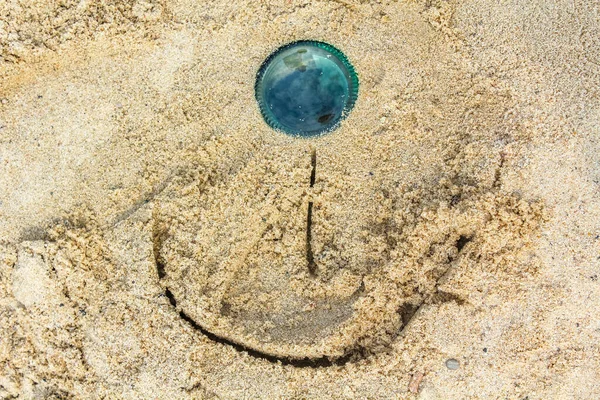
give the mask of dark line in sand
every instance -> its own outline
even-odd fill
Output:
[[[314,260],[314,256],[312,248],[312,220],[313,202],[309,202],[308,207],[307,219],[306,242],[306,249],[307,247],[306,256],[308,267],[309,273],[314,276],[316,273],[317,266]]]
[[[175,297],[167,287],[164,294],[178,313],[180,317],[185,321],[194,329],[198,331],[212,341],[224,345],[231,346],[237,351],[246,353],[252,357],[265,360],[276,364],[289,365],[300,368],[304,368],[308,367],[312,368],[336,366],[342,366],[355,358],[363,352],[359,351],[350,351],[338,358],[332,359],[326,356],[312,359],[307,357],[300,359],[285,357],[280,357],[261,352],[225,338],[219,336],[211,332],[203,327],[190,317],[183,311],[177,309],[177,303]]]
[[[110,224],[110,226],[116,226],[120,222],[128,218],[145,205],[154,200],[158,196],[166,189],[169,184],[178,173],[174,173],[169,176],[158,184],[153,187],[151,191],[143,195],[127,209],[119,214],[114,219]]]
[[[312,167],[310,179],[310,187],[312,188],[314,186],[316,178],[316,164],[317,160],[316,155],[316,150],[313,149],[311,155],[311,165]]]
[[[457,296],[450,293],[443,292],[438,289],[438,285],[442,279],[446,277],[450,273],[454,266],[451,261],[450,264],[441,276],[436,280],[435,291],[416,304],[408,303],[402,304],[398,311],[403,324],[398,336],[402,334],[412,320],[414,318],[419,314],[424,305],[428,304],[429,302],[438,303],[453,301],[460,305],[464,304],[464,300]],[[460,254],[466,245],[474,239],[472,237],[461,235],[455,245],[459,254]]]
[[[307,221],[306,236],[306,256],[308,267],[309,272],[312,276],[316,275],[317,266],[314,260],[314,254],[312,248],[312,221],[313,203],[312,201],[308,203]],[[316,150],[313,149],[311,156],[311,165],[312,167],[310,179],[310,187],[313,188],[316,178]]]

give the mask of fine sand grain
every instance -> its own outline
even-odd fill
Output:
[[[0,398],[277,399],[598,399],[600,395],[600,39],[600,4],[595,1],[564,0],[332,1],[62,1],[0,2]],[[254,77],[263,60],[279,46],[300,39],[322,40],[340,48],[355,66],[361,82],[357,104],[338,130],[322,137],[300,140],[272,130],[262,119],[254,97]]]

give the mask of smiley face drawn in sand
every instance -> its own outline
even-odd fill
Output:
[[[268,358],[284,360],[344,360],[385,350],[400,333],[417,309],[440,294],[435,287],[459,260],[461,253],[477,243],[477,231],[489,221],[492,209],[505,201],[496,193],[503,159],[490,144],[499,137],[479,128],[482,120],[491,120],[499,131],[521,134],[513,122],[503,120],[499,112],[507,107],[508,100],[479,88],[486,100],[475,107],[465,88],[464,97],[456,98],[460,90],[443,90],[444,82],[431,81],[434,92],[414,95],[420,103],[424,96],[432,96],[433,107],[423,110],[427,126],[420,126],[423,117],[405,112],[401,125],[386,129],[384,116],[377,131],[366,134],[351,117],[336,133],[302,140],[263,128],[262,138],[223,140],[203,152],[223,162],[175,179],[155,203],[154,251],[160,280],[171,302],[187,320],[212,337]],[[390,113],[403,114],[403,102],[396,100]],[[455,86],[473,84],[469,81],[454,80]]]
[[[397,200],[382,194],[377,199],[377,190],[366,191],[351,199],[334,183],[316,176],[314,185],[310,184],[311,169],[319,166],[303,160],[315,160],[314,153],[300,152],[290,167],[269,170],[269,159],[250,167],[253,173],[233,178],[231,182],[212,187],[188,188],[191,192],[172,203],[164,202],[159,205],[161,214],[182,215],[183,221],[171,222],[162,239],[157,238],[160,274],[171,298],[184,313],[203,329],[222,338],[269,355],[294,359],[341,358],[353,352],[373,349],[390,342],[402,327],[403,313],[409,313],[418,307],[458,254],[457,243],[471,233],[451,221],[452,210],[445,210],[449,225],[427,240],[422,247],[405,244],[421,239],[420,230],[435,229],[438,222],[409,224],[393,213]],[[412,199],[402,205],[411,208]],[[193,209],[189,202],[199,201]],[[383,204],[372,208],[374,201]]]
[[[413,19],[402,41],[385,42],[394,32],[380,33],[369,58],[360,58],[362,49],[374,45],[337,39],[334,43],[348,54],[361,77],[361,94],[351,114],[330,134],[300,139],[276,131],[265,123],[255,102],[254,77],[263,60],[281,44],[264,46],[256,54],[240,46],[224,49],[205,42],[191,63],[174,71],[171,81],[177,92],[169,96],[157,120],[174,121],[167,139],[178,138],[181,129],[202,131],[193,155],[181,162],[178,173],[153,197],[153,259],[157,272],[156,289],[165,293],[181,317],[206,336],[272,360],[297,363],[307,360],[314,365],[339,363],[387,350],[420,306],[442,297],[436,287],[463,259],[496,249],[479,232],[503,211],[520,222],[529,218],[499,190],[504,155],[528,139],[527,133],[513,112],[515,104],[509,93],[493,86],[493,78],[475,75],[467,63],[456,63],[455,50],[449,46],[430,46],[438,40],[429,28]],[[335,124],[326,109],[315,120]],[[499,242],[500,246],[517,248],[511,240]],[[302,68],[309,66],[291,59],[288,64]],[[219,82],[236,77],[235,83],[219,86]]]

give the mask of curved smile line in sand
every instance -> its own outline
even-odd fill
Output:
[[[244,352],[253,357],[263,359],[270,362],[299,367],[323,367],[341,365],[368,357],[373,352],[358,343],[346,349],[343,354],[334,356],[323,354],[319,356],[306,356],[273,354],[238,338],[233,338],[229,335],[218,334],[191,316],[184,309],[178,302],[173,292],[164,281],[166,268],[165,261],[155,253],[154,259],[159,279],[163,281],[163,288],[170,303],[182,319],[213,342],[230,346],[239,352]],[[438,291],[437,287],[440,280],[448,274],[454,264],[451,262],[443,266],[443,271],[433,286],[435,289],[423,297],[419,302],[411,304],[405,302],[397,309],[397,313],[402,323],[401,327],[393,336],[392,341],[404,332],[411,320],[417,313],[422,306],[435,297],[445,297],[436,300],[446,301],[458,299],[454,298],[445,299],[449,295]],[[313,201],[308,202],[306,233],[306,257],[307,269],[310,277],[316,278],[319,272],[312,248],[312,221]],[[311,189],[315,185],[317,160],[316,151],[311,152],[311,164],[310,185]],[[456,242],[452,244],[456,249],[458,255],[473,237],[461,235]],[[365,286],[363,281],[351,297],[355,301],[364,295]],[[156,239],[159,243],[162,240]]]
[[[233,347],[237,351],[244,352],[253,357],[263,359],[273,363],[280,363],[283,365],[291,365],[295,367],[316,367],[341,366],[351,361],[356,361],[366,358],[368,354],[365,349],[357,348],[349,350],[341,357],[333,358],[324,355],[317,358],[303,357],[305,358],[282,357],[266,353],[252,347],[218,335],[203,326],[177,307],[177,302],[172,292],[166,286],[165,295],[170,303],[182,319],[213,342]],[[420,309],[433,295],[425,299],[415,307],[405,307],[398,310],[403,323],[402,328],[398,333],[398,336],[402,334],[414,316],[418,313]],[[459,253],[471,239],[464,236],[461,236],[456,244]],[[155,264],[160,278],[164,277],[164,267],[159,260],[155,258]],[[446,271],[438,281],[447,275],[448,271],[451,267],[450,265]],[[453,298],[449,300],[457,300]]]

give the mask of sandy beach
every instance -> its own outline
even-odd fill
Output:
[[[6,1],[0,3],[0,398],[49,399],[600,399],[600,2],[565,0],[248,1],[132,0]],[[318,137],[297,138],[273,129],[264,121],[255,98],[254,83],[261,64],[276,48],[301,39],[328,42],[346,55],[358,74],[360,87],[355,106],[336,130]]]

